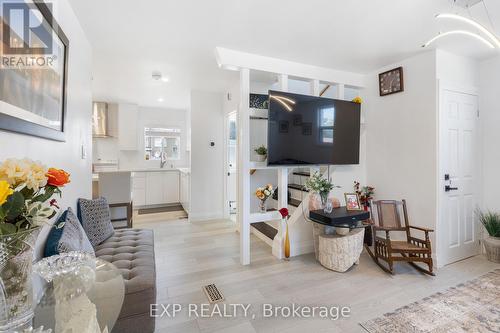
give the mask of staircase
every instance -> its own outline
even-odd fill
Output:
[[[289,234],[291,246],[291,256],[312,252],[313,250],[312,228],[310,223],[305,220],[304,214],[308,214],[307,209],[309,194],[304,185],[306,181],[310,176],[309,168],[290,169],[288,176],[288,208],[290,215],[288,222]],[[280,219],[262,222],[252,223],[250,228],[255,235],[273,248],[273,254],[280,259],[284,256],[282,252],[284,237],[284,227]],[[278,209],[278,200],[271,198],[268,200],[269,212]],[[306,206],[302,206],[304,201]]]

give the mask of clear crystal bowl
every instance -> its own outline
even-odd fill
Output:
[[[42,259],[33,266],[33,272],[41,276],[46,282],[51,283],[54,290],[55,297],[60,301],[66,299],[71,299],[89,291],[92,287],[96,277],[96,258],[91,254],[80,252],[68,252]]]

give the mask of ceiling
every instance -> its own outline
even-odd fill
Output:
[[[398,61],[422,51],[421,45],[440,31],[465,27],[455,22],[439,22],[434,19],[435,13],[452,12],[472,17],[487,27],[491,27],[482,3],[477,4],[468,11],[457,7],[452,8],[452,0],[216,0],[69,0],[93,48],[93,93],[96,100],[137,103],[146,106],[177,108],[188,108],[190,89],[221,91],[238,81],[237,73],[218,69],[213,50],[218,46],[315,65],[362,73],[369,73],[381,67]],[[461,36],[452,36],[437,43],[439,47],[461,54],[481,59],[495,55],[476,40]],[[494,26],[500,30],[500,0],[485,0]],[[152,71],[159,71],[169,78],[169,82],[154,81],[151,77]]]

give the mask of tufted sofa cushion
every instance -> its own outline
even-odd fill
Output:
[[[141,332],[150,332],[154,331],[154,318],[149,317],[150,304],[156,303],[156,280],[154,250],[154,238],[152,230],[140,229],[119,229],[115,231],[113,236],[109,238],[103,243],[94,247],[96,256],[115,265],[121,271],[125,284],[125,296],[123,306],[117,322],[112,332],[135,332],[137,328]],[[142,320],[137,321],[135,318],[140,317],[144,318],[146,322]],[[131,326],[131,322],[138,325],[135,328]]]

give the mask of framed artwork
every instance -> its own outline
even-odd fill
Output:
[[[3,32],[2,45],[2,68],[0,72],[0,129],[59,141],[65,141],[66,104],[69,40],[53,17],[51,11],[51,4],[46,4],[42,2],[18,1],[18,2],[2,2],[2,12],[4,17],[1,23]],[[24,17],[30,18],[26,22],[22,19],[23,15],[15,15],[16,11],[24,13]],[[29,24],[29,30],[22,27]]]
[[[296,126],[301,126],[302,124],[302,115],[300,114],[298,114],[293,116],[293,125]]]
[[[251,93],[249,99],[249,106],[250,108],[263,109],[268,109],[269,107],[269,96],[264,94],[255,94]]]
[[[379,90],[380,96],[384,96],[404,91],[403,68],[399,67],[379,74]]]
[[[279,133],[288,133],[289,131],[289,121],[288,121],[283,120],[279,121]]]
[[[361,206],[359,198],[357,194],[355,193],[345,193],[344,196],[345,196],[346,208],[349,211],[354,211],[363,210],[363,208]]]
[[[313,135],[312,134],[312,123],[310,122],[306,122],[302,123],[302,135],[307,136]]]

